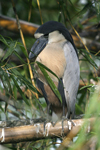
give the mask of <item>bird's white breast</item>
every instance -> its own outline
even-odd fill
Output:
[[[47,44],[47,45],[44,49],[38,56],[36,60],[37,61],[41,62],[43,64],[51,70],[60,78],[63,76],[66,65],[66,61],[63,49],[63,47],[65,40],[61,41],[57,43],[51,43]],[[44,82],[46,82],[43,75],[40,70],[39,68],[36,68],[38,73],[38,77]],[[49,75],[53,81],[58,81],[58,80],[55,76],[48,72]]]

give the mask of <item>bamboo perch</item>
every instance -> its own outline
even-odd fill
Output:
[[[18,29],[16,21],[17,20],[3,15],[0,15],[0,27],[1,27],[10,31],[15,32],[19,32]],[[83,35],[88,33],[89,36],[92,31],[90,32],[86,30],[85,32],[84,30],[84,34],[82,33],[79,34],[83,34],[81,37],[85,44],[88,48],[89,49],[93,51],[95,53],[99,51],[100,49],[100,43],[98,41],[90,39],[91,38],[85,38],[85,35]],[[20,20],[20,23],[22,31],[25,35],[31,36],[33,37],[35,32],[39,26],[39,25],[34,24],[32,23],[28,23],[30,22]],[[83,46],[79,39],[76,35],[72,35],[73,38],[76,46],[78,48],[83,48]],[[96,33],[100,30],[95,30],[97,31],[92,33],[94,33],[94,37],[98,34]]]
[[[0,27],[4,27],[3,28],[13,32],[19,32],[17,24],[16,19],[15,19],[1,15],[0,16]],[[36,31],[39,26],[40,25],[38,25],[24,21],[20,20],[21,30],[22,28],[23,33],[29,36],[34,36],[35,31]]]
[[[14,127],[9,127],[1,128],[0,131],[0,136],[1,134],[0,140],[0,144],[9,143],[16,143],[24,141],[39,140],[39,139],[48,138],[61,137],[62,135],[62,121],[57,123],[56,122],[55,126],[51,126],[53,125],[49,122],[45,124],[45,132],[44,129],[44,123],[38,123],[31,125],[20,126]],[[74,122],[75,126],[74,127],[71,123],[71,125],[69,125],[69,121],[64,121],[64,132],[65,136],[66,134],[71,132],[75,128],[76,128],[79,130],[75,133],[77,134],[80,130],[80,129],[82,126],[85,120],[83,119],[78,119],[76,120],[71,120]],[[86,120],[89,121],[90,128],[95,119],[93,118],[88,119]],[[73,134],[71,134],[75,136],[77,135]],[[70,128],[71,130],[71,131],[69,130]]]

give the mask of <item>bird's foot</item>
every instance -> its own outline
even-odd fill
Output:
[[[70,119],[69,121],[71,122],[74,127],[75,125],[75,123]]]
[[[70,119],[69,119],[64,116],[62,118],[62,137],[64,137],[64,121],[68,120],[67,121],[68,125],[68,129],[71,130],[72,126],[75,126],[74,122]]]
[[[48,115],[45,120],[44,123],[44,135],[48,135],[48,133],[50,126],[53,126],[54,127],[56,123],[57,122],[53,122],[52,120],[52,117]]]

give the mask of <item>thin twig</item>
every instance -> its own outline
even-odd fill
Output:
[[[41,22],[43,24],[42,14],[41,11],[40,4],[39,0],[37,0],[37,2],[40,14]]]
[[[30,21],[32,9],[32,0],[29,1],[30,5],[30,8],[28,18],[28,23]]]
[[[24,46],[27,53],[28,56],[28,52],[26,46],[24,37],[20,24],[18,16],[16,12],[16,10],[15,5],[13,0],[10,1],[12,1],[13,9],[15,14],[18,27],[19,31],[20,31],[20,35]],[[36,88],[33,78],[33,75],[31,67],[30,62],[28,58],[26,58],[27,60],[29,70],[32,83],[32,85]],[[38,95],[39,94],[35,93],[36,98],[38,99]]]

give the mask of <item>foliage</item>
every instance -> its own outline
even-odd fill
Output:
[[[8,99],[0,99],[0,120],[9,120],[18,119],[37,118],[45,114],[46,102],[45,104],[44,98],[41,98],[39,100],[35,97],[33,92],[37,92],[39,95],[41,97],[41,95],[37,89],[32,85],[29,73],[28,66],[26,59],[28,56],[22,43],[19,34],[9,32],[4,30],[5,29],[1,29],[0,38],[0,93],[6,96]],[[66,25],[67,28],[75,35],[74,31],[78,31],[78,33],[85,33],[85,29],[92,27],[93,30],[95,25],[96,26],[95,30],[99,28],[100,12],[100,3],[98,0],[94,1],[87,0],[83,1],[79,0],[55,0],[57,1],[51,0],[44,0],[40,1],[41,16],[39,12],[39,7],[36,1],[30,0],[26,0],[22,1],[18,0],[15,3],[17,13],[20,19],[27,21],[30,13],[30,21],[37,24],[41,24],[41,17],[44,23],[49,20],[54,20],[59,21]],[[97,86],[96,85],[97,83],[100,87],[99,82],[100,78],[97,77],[97,71],[100,65],[99,60],[100,62],[100,57],[97,53],[93,53],[90,48],[88,52],[83,46],[82,48],[78,49],[80,64],[81,77],[79,77],[83,80],[83,84],[87,79],[87,84],[79,90],[77,98],[76,109],[76,115],[86,114],[85,115],[86,118],[92,117],[96,117],[96,123],[93,124],[93,128],[90,133],[85,132],[84,128],[88,125],[86,123],[83,128],[77,137],[77,139],[74,143],[69,149],[85,149],[84,145],[93,137],[96,137],[96,149],[100,149],[100,145],[99,141],[100,137],[99,132],[100,128],[99,125],[100,91],[95,90]],[[29,149],[55,149],[59,146],[56,143],[59,141],[61,144],[61,139],[46,139],[40,141],[20,144],[13,147],[13,145],[6,145],[12,149],[20,147],[19,149],[23,149],[23,146],[26,150]],[[1,14],[4,15],[16,18],[12,8],[12,3],[5,0],[1,0]],[[47,79],[51,86],[55,89],[54,85],[51,80],[48,76],[46,71],[51,71],[43,65],[38,64],[45,75]],[[26,45],[29,53],[31,47],[34,42],[33,38],[25,36]],[[88,38],[100,43],[100,39],[93,35],[94,31],[91,34],[91,29]],[[59,93],[55,90],[56,93],[59,97]],[[29,91],[29,90],[31,90],[31,95]],[[73,33],[72,26],[74,30]],[[95,33],[97,34],[99,30]],[[96,17],[92,16],[96,15]]]

